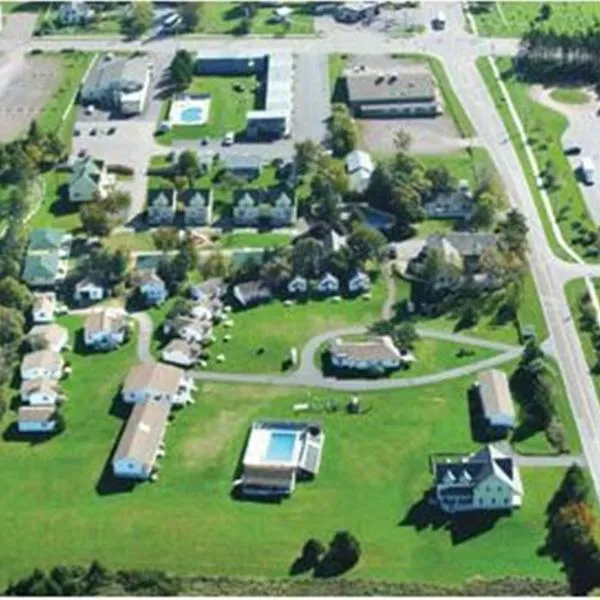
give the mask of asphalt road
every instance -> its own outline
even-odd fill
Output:
[[[413,38],[392,38],[373,28],[356,27],[340,28],[332,35],[310,38],[257,39],[253,38],[165,39],[145,44],[141,42],[127,43],[114,40],[83,39],[18,41],[0,38],[0,51],[19,53],[34,48],[56,50],[62,47],[84,50],[125,50],[150,49],[155,52],[172,53],[181,47],[196,51],[203,49],[236,50],[254,48],[286,49],[299,53],[380,53],[421,52],[436,55],[442,60],[457,94],[476,128],[480,144],[489,151],[503,180],[512,204],[525,214],[530,228],[530,263],[536,287],[541,298],[553,345],[567,389],[596,491],[600,493],[600,407],[563,290],[563,284],[571,278],[586,275],[600,276],[599,266],[569,264],[555,257],[548,246],[540,219],[516,154],[511,144],[507,142],[508,135],[475,65],[476,57],[488,55],[514,55],[518,47],[517,40],[477,38],[463,30],[460,4],[443,3],[449,27],[443,32],[428,32]],[[261,383],[292,384],[291,378],[274,376],[260,378]],[[234,381],[231,375],[215,376],[211,378]],[[239,381],[253,381],[252,376],[240,376]]]

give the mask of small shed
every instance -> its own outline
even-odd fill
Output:
[[[513,428],[516,424],[516,415],[507,377],[505,373],[495,369],[491,369],[479,373],[477,379],[477,387],[482,406],[484,418],[490,426],[502,428]]]

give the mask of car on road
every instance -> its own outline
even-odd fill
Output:
[[[570,147],[565,149],[564,153],[568,156],[576,156],[580,154],[581,154],[581,147],[577,146],[572,146]]]
[[[116,131],[116,127],[113,126],[113,127],[108,128],[106,132],[107,135],[113,135]]]
[[[446,26],[446,19],[445,14],[441,11],[439,11],[436,15],[432,22],[432,28],[435,30],[444,30]]]
[[[78,154],[81,158],[82,157],[86,156],[87,152],[87,150],[83,148],[81,149],[80,149]]]
[[[580,167],[579,167],[582,179],[588,185],[593,185],[595,176],[595,165],[590,157],[583,157],[581,160]]]
[[[74,137],[76,137],[80,135],[80,130],[78,129],[74,129],[73,134]]]
[[[97,130],[98,129],[95,128],[91,129],[89,135],[92,136],[96,136],[97,134]]]
[[[233,132],[227,132],[224,137],[223,140],[222,144],[225,146],[230,146],[234,144],[235,138],[235,133]]]
[[[206,138],[202,138],[200,142],[201,145],[204,146],[208,145],[209,142],[208,138],[204,137]]]

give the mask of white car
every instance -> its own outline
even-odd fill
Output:
[[[235,133],[233,132],[227,132],[224,137],[223,140],[223,145],[226,146],[230,146],[234,144],[235,138]]]

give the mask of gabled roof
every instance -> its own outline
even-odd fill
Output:
[[[56,415],[56,409],[52,406],[33,406],[21,405],[18,410],[18,421],[20,422],[45,423],[53,421]]]
[[[184,191],[181,196],[183,202],[186,207],[206,207],[210,204],[213,194],[213,190],[206,188],[193,188]]]
[[[401,354],[389,336],[383,336],[379,337],[373,337],[366,341],[346,342],[339,338],[334,340],[330,345],[330,350],[332,354],[345,357],[355,361],[380,361],[397,360],[401,358]]]
[[[233,201],[234,205],[238,205],[242,201],[248,198],[256,205],[260,204],[266,200],[266,194],[264,190],[253,188],[239,188],[234,190],[233,195]]]
[[[39,311],[53,313],[55,309],[56,305],[56,295],[52,292],[47,293],[37,293],[33,295],[33,312],[37,312]]]
[[[124,458],[136,460],[147,468],[151,467],[155,459],[157,451],[163,436],[170,410],[169,402],[151,400],[134,405],[114,455],[113,462]]]
[[[58,394],[59,386],[57,381],[43,378],[37,378],[39,379],[26,380],[21,383],[20,392],[21,396],[27,398],[34,393],[39,393],[51,395],[55,395]]]
[[[21,365],[21,370],[23,373],[32,369],[43,368],[55,370],[61,368],[64,363],[63,358],[57,353],[50,350],[41,350],[33,352],[24,355]]]
[[[29,242],[28,249],[31,251],[58,250],[61,246],[65,238],[65,234],[62,230],[54,229],[34,229],[29,236]]]
[[[123,314],[114,310],[106,309],[91,312],[86,319],[85,326],[85,330],[86,334],[103,333],[101,332],[115,333],[121,330],[125,324],[125,319]]]
[[[91,183],[92,185],[97,186],[100,180],[104,164],[103,160],[94,159],[88,155],[77,160],[73,163],[72,170],[72,175],[69,186],[73,186],[78,184],[81,182]]]
[[[223,162],[226,169],[231,171],[240,170],[258,170],[262,169],[263,159],[260,155],[248,155],[228,154],[223,158]]]
[[[237,284],[234,288],[234,293],[239,302],[243,304],[260,300],[266,300],[272,298],[272,290],[261,280],[256,280]]]
[[[161,287],[165,287],[165,284],[162,278],[153,270],[139,272],[137,280],[138,286],[141,287],[148,285],[160,285]]]
[[[148,207],[168,208],[175,208],[176,199],[175,190],[163,189],[152,189],[148,191]]]
[[[27,283],[33,285],[51,285],[55,283],[57,276],[60,259],[57,251],[47,252],[37,254],[28,254],[26,258],[22,278]]]
[[[162,351],[162,356],[175,352],[179,353],[186,357],[186,358],[194,360],[200,356],[201,352],[201,348],[196,344],[191,344],[182,339],[177,338],[170,341]]]
[[[478,384],[478,388],[482,403],[485,417],[497,414],[502,414],[514,418],[515,416],[515,411],[507,377],[505,373],[496,369],[491,369],[479,373],[477,378]]]
[[[426,242],[426,249],[439,249],[446,255],[451,248],[462,257],[473,256],[480,256],[484,251],[492,246],[496,243],[496,236],[491,233],[481,233],[454,232],[445,234],[434,233],[428,236]]]
[[[184,372],[176,367],[156,362],[150,362],[148,363],[140,363],[131,368],[127,376],[123,385],[123,392],[126,393],[149,389],[166,394],[175,395],[178,390],[184,376]]]
[[[64,327],[55,323],[50,324],[36,325],[29,331],[27,337],[30,338],[36,336],[40,336],[47,342],[49,346],[64,345],[68,340],[68,330]]]

